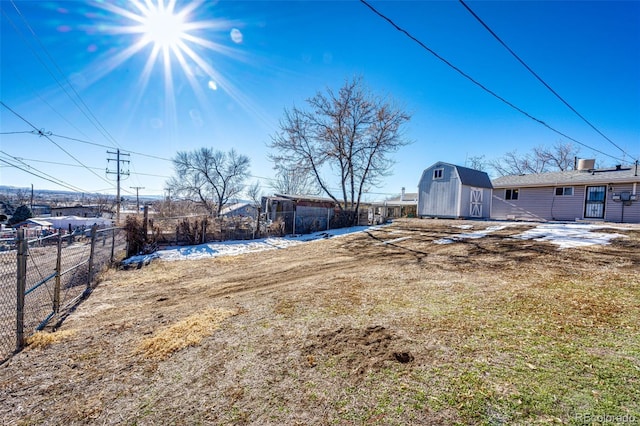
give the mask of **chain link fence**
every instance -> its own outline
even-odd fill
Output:
[[[95,286],[97,274],[118,260],[122,259],[126,252],[126,234],[121,228],[98,229],[94,227],[81,234],[67,234],[57,233],[43,237],[29,239],[24,230],[20,230],[12,244],[5,244],[0,252],[0,358],[0,362],[6,360],[15,350],[19,350],[24,345],[26,337],[50,323],[56,317],[61,318]]]

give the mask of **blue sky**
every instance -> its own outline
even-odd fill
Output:
[[[346,80],[360,75],[372,91],[388,97],[413,115],[405,134],[413,143],[396,152],[392,177],[366,197],[380,200],[401,190],[415,191],[422,171],[438,160],[463,165],[471,157],[484,155],[487,161],[514,150],[524,154],[536,146],[570,141],[520,113],[471,83],[358,1],[267,1],[175,2],[175,13],[184,12],[183,45],[178,54],[152,56],[154,50],[173,35],[174,17],[157,24],[145,14],[146,1],[1,1],[1,33],[0,184],[45,189],[68,189],[115,194],[115,174],[109,151],[129,152],[130,176],[121,182],[123,195],[135,195],[134,186],[144,187],[140,194],[162,194],[167,178],[173,174],[171,159],[177,151],[209,147],[226,151],[232,148],[251,157],[251,177],[247,183],[259,180],[266,194],[274,174],[267,146],[286,107],[304,107],[304,100],[329,87],[337,90]],[[636,1],[467,1],[467,5],[515,52],[562,97],[616,145],[593,130],[520,65],[458,1],[370,1],[371,5],[442,57],[506,100],[580,143],[580,157],[598,159],[600,167],[640,158],[640,2]],[[45,137],[30,133],[34,128],[43,130]]]

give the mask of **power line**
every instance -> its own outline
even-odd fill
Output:
[[[12,5],[33,37],[44,52],[46,56],[51,62],[62,78],[70,89],[75,94],[76,98],[71,95],[64,86],[38,54],[26,41],[11,19],[7,16],[6,12],[3,11],[10,23],[32,52],[36,58],[44,67],[58,85],[77,107],[80,111],[108,141],[110,139],[116,146],[120,146],[115,139],[100,122],[62,71],[27,20],[13,0],[10,1]]]
[[[66,185],[70,186],[74,188],[74,190],[81,192],[87,192],[82,189],[73,185],[67,183],[49,174],[35,168],[26,163],[19,158],[17,157],[12,156],[1,150],[0,149],[0,153],[11,159],[18,162],[25,167],[26,167],[31,170],[32,169],[41,174],[47,177],[57,181],[61,182]]]
[[[77,188],[63,181],[59,180],[55,180],[47,178],[27,169],[22,168],[18,165],[12,163],[1,158],[0,157],[0,162],[3,162],[14,168],[16,168],[27,173],[42,179],[64,187],[73,191],[78,192],[88,192]]]
[[[54,141],[51,138],[48,134],[44,133],[33,125],[33,124],[12,109],[2,101],[0,99],[0,104],[6,108],[19,118],[29,125],[37,132],[55,145],[61,150],[90,172],[96,176],[100,179],[111,185],[111,182],[96,173],[74,156]]]
[[[13,157],[19,160],[25,162],[32,162],[64,166],[73,167],[78,167],[82,168],[83,166],[75,164],[42,160],[20,157]],[[170,176],[161,175],[144,173],[138,172],[132,172],[128,172],[133,175],[148,176],[152,177],[165,178],[170,178]],[[104,168],[96,167],[89,167],[90,169],[97,170],[104,170]]]
[[[554,132],[576,143],[593,151],[616,160],[624,162],[624,160],[613,156],[602,151],[589,146],[584,143],[577,140],[556,129],[540,119],[537,118],[507,100],[479,82],[430,48],[406,30],[402,28],[389,18],[370,5],[366,0],[360,0],[360,2],[369,8],[373,12],[391,25],[397,30],[402,33],[438,59],[483,90],[517,111],[534,121],[540,124]]]
[[[514,57],[541,83],[572,111],[594,130],[624,154],[632,158],[627,152],[605,135],[583,116],[563,98],[532,69],[494,32],[465,2],[464,0],[458,0],[472,16]]]
[[[81,139],[59,135],[54,133],[52,136],[74,141],[87,144],[109,149],[112,149],[112,147]],[[119,149],[123,153],[127,153],[160,160],[172,162],[173,160],[166,158],[148,154],[138,152],[125,149]]]
[[[22,82],[25,87],[29,87],[39,100],[46,105],[64,121],[81,134],[88,138],[88,136],[74,124],[69,120],[44,98],[39,94],[37,90],[33,88],[33,87],[29,82],[22,78],[22,76],[13,69],[10,64],[7,64],[7,67],[12,69],[14,76],[15,77]],[[113,148],[110,145],[109,148]]]

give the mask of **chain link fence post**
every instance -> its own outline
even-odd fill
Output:
[[[97,225],[94,224],[91,228],[90,234],[91,238],[90,247],[90,251],[88,267],[88,276],[87,289],[89,289],[93,280],[94,268],[94,258],[96,241],[96,237]]]
[[[57,242],[56,272],[54,285],[53,300],[53,312],[58,313],[60,309],[60,301],[61,281],[61,277],[62,241],[62,236],[59,231]]]
[[[24,234],[24,228],[19,228],[17,234],[17,298],[16,321],[16,350],[20,350],[24,345],[24,312],[25,300],[26,282],[27,268],[28,242]]]
[[[111,239],[111,247],[110,260],[110,264],[113,264],[115,259],[114,255],[115,253],[115,240],[116,228],[112,228]]]

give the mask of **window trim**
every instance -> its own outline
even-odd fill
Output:
[[[505,189],[505,200],[511,200],[509,201],[518,200],[519,196],[519,188],[508,188],[510,189]]]
[[[438,168],[433,170],[433,178],[434,180],[438,179],[442,179],[444,174],[444,168]]]
[[[555,191],[554,192],[555,196],[573,196],[574,194],[574,187],[570,186],[565,186],[567,187],[555,187]],[[559,191],[560,189],[560,193],[558,193]]]

